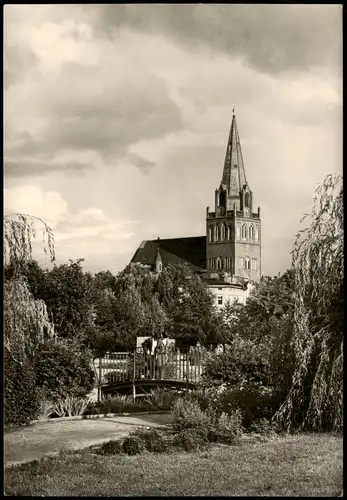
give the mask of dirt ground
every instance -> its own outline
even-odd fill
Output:
[[[6,466],[37,459],[44,455],[55,455],[64,449],[80,449],[125,436],[137,427],[144,426],[156,426],[170,423],[171,419],[170,414],[149,414],[139,416],[109,417],[90,420],[57,420],[50,422],[35,423],[29,426],[6,432],[4,436],[4,453]]]

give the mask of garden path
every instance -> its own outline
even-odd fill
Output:
[[[66,420],[62,419],[36,423],[28,426],[15,429],[5,432],[4,439],[4,449],[5,465],[9,466],[41,458],[46,455],[56,455],[63,449],[80,449],[101,443],[110,440],[126,436],[138,426],[155,426],[168,424],[171,420],[171,414],[149,414],[138,416],[107,417],[96,419]]]

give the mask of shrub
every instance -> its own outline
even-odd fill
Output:
[[[40,413],[40,407],[42,398],[42,394],[38,389],[36,383],[36,376],[34,367],[30,359],[26,358],[22,363],[15,361],[5,350],[4,361],[5,368],[4,373],[5,377],[4,389],[5,425],[20,425],[28,423],[38,417]]]
[[[74,416],[78,416],[83,415],[89,403],[90,399],[88,398],[82,398],[71,396],[67,396],[56,401],[53,405],[53,413],[59,417],[70,416],[68,417]]]
[[[61,399],[66,396],[85,397],[93,389],[94,381],[94,372],[90,364],[90,358],[87,351],[82,351],[77,347],[73,345],[61,344],[43,344],[38,350],[35,357],[35,365],[37,377],[37,385],[52,401]]]
[[[208,435],[206,430],[197,428],[183,428],[174,436],[173,443],[174,447],[188,452],[192,451],[205,450],[207,447],[208,439]]]
[[[259,434],[265,435],[269,435],[274,434],[278,432],[278,429],[276,425],[275,425],[270,421],[267,419],[263,418],[261,419],[256,421],[252,423],[249,427],[249,432],[253,432]]]
[[[145,411],[150,408],[149,402],[134,400],[132,396],[120,395],[107,395],[99,402],[92,404],[90,404],[85,413],[92,414],[98,413],[101,414],[117,413],[128,412],[136,412]]]
[[[46,419],[50,417],[54,412],[54,403],[48,399],[46,398],[42,398],[40,405],[38,417],[39,420]]]
[[[230,414],[236,410],[240,410],[242,414],[242,424],[246,429],[255,421],[265,418],[270,419],[276,410],[278,403],[275,392],[271,388],[266,387],[259,383],[249,383],[242,387],[233,389],[225,392],[220,395],[220,405],[219,405],[223,412]]]
[[[187,428],[198,428],[202,429],[208,427],[209,423],[209,419],[207,415],[202,411],[198,404],[194,401],[189,400],[186,396],[177,400],[174,404],[172,409],[173,425],[174,430],[179,432],[180,431]]]
[[[210,408],[212,408],[216,411],[220,410],[220,412],[222,411],[221,404],[220,396],[221,396],[220,388],[212,387],[207,388],[205,387],[201,387],[191,392],[186,396],[192,401],[195,401],[203,411],[205,411]]]
[[[129,455],[134,455],[142,453],[145,449],[145,445],[141,438],[135,435],[129,435],[123,442],[122,447],[123,451]]]
[[[241,435],[242,429],[242,417],[240,411],[236,411],[229,415],[223,412],[217,418],[213,420],[214,425],[212,425],[209,434],[209,440],[217,442],[227,444],[232,444],[237,436]]]
[[[157,409],[167,409],[169,410],[177,399],[178,395],[176,391],[171,390],[163,388],[158,387],[151,390],[150,397],[145,399],[145,400],[152,408]]]
[[[147,429],[139,428],[134,431],[129,435],[139,437],[143,442],[147,451],[158,453],[167,451],[169,449],[169,445],[168,441],[164,439],[162,435],[155,429]]]
[[[111,441],[106,442],[98,449],[98,454],[103,455],[116,455],[121,454],[123,453],[123,449],[122,444],[120,440],[113,440]]]

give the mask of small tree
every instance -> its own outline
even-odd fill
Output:
[[[46,255],[48,255],[51,262],[55,262],[55,256],[54,237],[53,232],[49,225],[41,219],[37,217],[25,214],[14,213],[12,214],[6,214],[4,218],[4,251],[5,262],[12,270],[15,275],[23,274],[23,269],[32,259],[32,243],[37,234],[37,226],[41,226],[43,241],[43,249]]]
[[[304,220],[309,221],[309,226],[298,232],[292,253],[295,276],[295,297],[294,326],[291,343],[295,358],[294,373],[290,390],[285,401],[275,416],[275,420],[289,431],[296,428],[317,430],[328,429],[340,430],[342,426],[343,368],[342,300],[343,292],[343,192],[340,176],[329,175],[316,191],[311,215],[305,215]]]
[[[34,355],[39,346],[43,342],[45,334],[50,338],[53,334],[53,327],[49,320],[45,303],[41,300],[35,300],[29,288],[25,273],[32,258],[32,240],[35,236],[35,223],[40,222],[43,227],[43,241],[45,253],[49,253],[52,262],[55,257],[53,235],[48,225],[40,219],[31,216],[19,214],[5,215],[4,222],[5,258],[8,273],[5,273],[4,300],[4,372],[5,420],[6,424],[18,424],[25,423],[35,418],[39,410],[40,396],[36,388],[36,377],[32,361]]]
[[[25,274],[32,259],[32,241],[36,235],[35,224],[40,223],[42,227],[44,252],[49,254],[52,263],[55,259],[54,242],[52,230],[45,222],[38,218],[23,214],[12,214],[4,216],[4,237],[5,241],[4,250],[11,279],[5,281],[4,298],[5,348],[11,357],[15,356],[20,363],[26,356],[33,354],[38,344],[42,342],[45,334],[52,336],[53,328],[49,320],[46,305],[42,300],[35,300],[29,289]]]

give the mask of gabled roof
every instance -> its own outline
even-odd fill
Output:
[[[247,183],[240,142],[239,135],[237,127],[235,114],[233,114],[226,154],[221,184],[229,190],[229,196],[238,196],[244,185]]]
[[[205,269],[206,261],[206,236],[200,236],[198,237],[174,238],[166,239],[144,240],[137,249],[131,261],[133,263],[141,263],[147,265],[154,266],[158,247],[162,261],[163,267],[166,267],[169,263],[174,264],[187,264],[194,271],[200,271]]]

